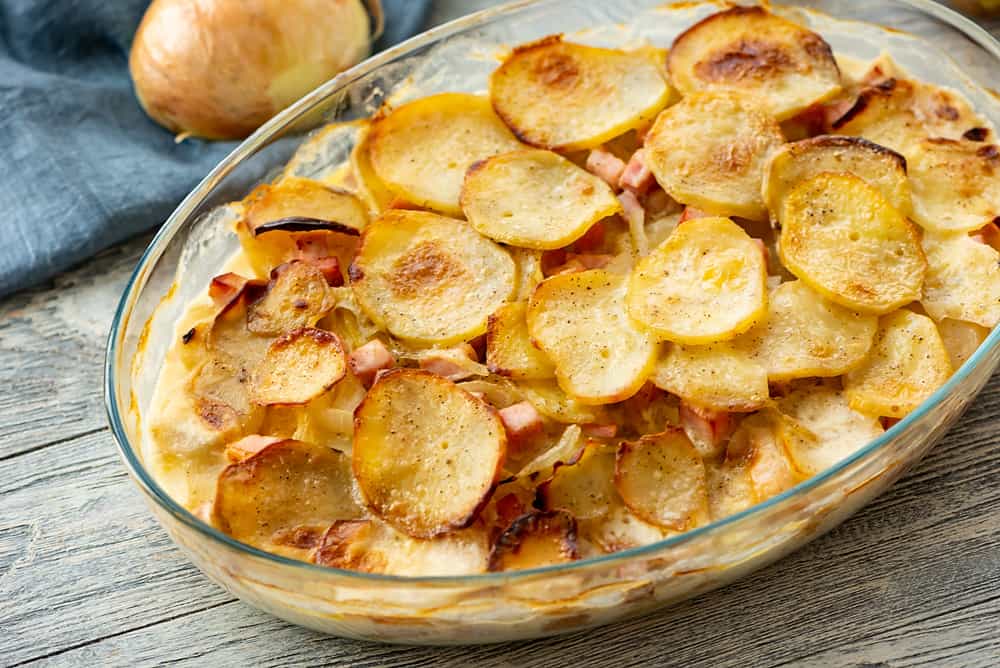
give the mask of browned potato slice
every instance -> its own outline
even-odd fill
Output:
[[[196,413],[203,423],[212,430],[224,434],[234,434],[249,428],[258,423],[262,416],[259,409],[251,403],[247,386],[240,379],[244,377],[241,367],[229,362],[210,357],[193,376],[189,387]]]
[[[854,174],[879,190],[888,202],[903,215],[909,215],[911,208],[910,182],[907,177],[907,161],[899,153],[859,137],[823,135],[784,145],[772,156],[764,173],[763,192],[764,201],[773,216],[777,216],[781,209],[784,198],[797,184],[825,172]]]
[[[846,376],[844,385],[846,394],[853,409],[872,415],[901,418],[918,406],[945,382],[952,373],[950,359],[935,325],[930,318],[904,309],[883,317],[880,321],[874,348],[866,363]]]
[[[784,141],[780,127],[760,106],[756,99],[729,93],[692,93],[660,114],[646,138],[646,154],[650,169],[663,189],[677,201],[718,216],[738,216],[758,220],[765,219],[767,215],[761,193],[765,167],[770,156]]]
[[[563,423],[603,423],[608,419],[604,407],[593,405],[587,405],[567,395],[556,382],[549,380],[526,380],[517,382],[518,388],[527,400],[542,414],[555,421]]]
[[[782,228],[778,246],[782,261],[791,272],[826,298],[850,309],[880,315],[920,298],[926,264],[916,229],[872,186],[855,175],[824,173],[800,183],[786,197],[779,218]]]
[[[768,411],[761,411],[744,419],[731,438],[727,446],[727,459],[733,462],[730,472],[737,476],[745,474],[754,503],[762,502],[794,486],[799,480],[788,456],[785,443],[787,437],[780,416]],[[740,482],[735,478],[729,481],[734,486],[727,491],[737,495],[743,492]],[[734,498],[736,506],[741,502]]]
[[[747,330],[766,314],[766,265],[759,246],[736,224],[726,218],[701,218],[684,222],[659,246],[637,264],[630,277],[627,298],[628,315],[659,337],[680,343],[697,345],[730,339]]]
[[[684,96],[699,91],[727,91],[745,96],[757,96],[765,103],[771,114],[779,120],[791,118],[812,105],[829,99],[841,91],[840,74],[830,46],[817,34],[803,27],[772,14],[762,7],[735,7],[715,14],[697,23],[675,39],[667,61],[671,80]]]
[[[527,325],[533,340],[555,363],[557,381],[566,393],[585,404],[605,404],[624,400],[639,390],[652,370],[659,347],[652,336],[637,329],[625,311],[626,279],[602,270],[590,270],[584,272],[554,276],[541,283],[532,296],[527,311]]]
[[[462,208],[470,224],[483,235],[505,244],[536,249],[554,249],[566,246],[580,238],[595,223],[620,211],[622,207],[610,186],[601,179],[551,151],[531,149],[498,155],[473,165],[466,176],[461,197]]]
[[[495,114],[486,97],[462,93],[443,93],[409,102],[374,120],[368,137],[370,159],[376,175],[386,187],[396,195],[419,206],[454,215],[461,215],[459,200],[465,173],[474,162],[523,147]]]
[[[948,318],[970,322],[989,328],[996,326],[1000,320],[1000,254],[990,246],[976,241],[964,234],[938,234],[927,231],[923,234],[922,246],[927,259],[928,268],[920,303],[931,317],[938,321]]]
[[[982,326],[948,318],[937,322],[938,329],[945,347],[948,352],[953,369],[959,369],[976,351],[989,334],[990,330]]]
[[[275,534],[304,526],[328,525],[338,520],[359,518],[363,513],[354,501],[349,457],[340,452],[323,446],[292,440],[284,440],[266,447],[247,459],[229,466],[219,475],[214,506],[214,516],[220,528],[238,540],[263,549],[275,550]]]
[[[582,456],[578,462],[557,467],[552,477],[538,486],[538,496],[546,510],[564,509],[579,520],[589,520],[606,516],[615,502],[617,494],[613,482],[615,470],[615,451],[607,449],[599,442],[591,442],[586,447]]]
[[[769,399],[768,376],[766,368],[751,357],[747,350],[728,341],[702,346],[673,345],[658,363],[651,379],[655,385],[693,404],[715,410],[745,412],[756,410],[765,405]]]
[[[489,317],[487,333],[486,358],[489,370],[494,373],[516,379],[545,379],[554,377],[554,366],[547,356],[532,344],[526,320],[527,303],[523,302],[512,302],[502,306]]]
[[[576,520],[566,511],[539,511],[520,516],[499,538],[490,553],[488,571],[503,571],[522,570],[569,562],[579,558]]]
[[[271,343],[263,360],[252,379],[251,395],[254,402],[262,405],[285,404],[303,404],[328,390],[346,375],[347,359],[343,344],[337,335],[328,331],[311,328],[301,328],[285,334]]]
[[[591,47],[563,41],[560,36],[553,36],[517,48],[490,77],[490,94],[494,107],[500,116],[523,141],[536,146],[564,151],[589,149],[647,123],[668,103],[670,92],[662,66],[663,52],[651,48],[631,52]]]
[[[973,142],[933,138],[921,142],[909,152],[910,177],[913,191],[913,217],[924,229],[936,232],[967,232],[982,228],[1000,215],[1000,148],[992,144],[986,145]]]
[[[450,576],[480,573],[486,570],[490,548],[487,532],[479,525],[427,540],[414,539],[377,520],[349,520],[334,523],[324,534],[312,555],[313,562],[324,566],[373,573],[407,576]]]
[[[616,493],[614,502],[605,516],[579,522],[579,532],[582,537],[604,552],[611,553],[657,542],[677,533],[677,532],[654,525],[639,518],[623,503]]]
[[[758,502],[757,496],[750,475],[748,463],[742,458],[735,459],[725,458],[720,462],[710,458],[705,460],[708,502],[711,520],[716,521],[750,508]]]
[[[791,462],[799,474],[806,477],[815,475],[838,463],[883,433],[883,429],[878,419],[858,412],[851,408],[844,393],[828,386],[812,383],[801,387],[777,401],[779,410],[796,421],[812,433],[800,435],[791,430],[784,442]]]
[[[617,453],[614,484],[628,508],[641,519],[664,528],[683,531],[704,521],[708,514],[708,505],[705,468],[700,455],[682,430],[677,428],[658,434],[646,436],[635,442],[622,444]]]
[[[321,229],[356,235],[368,224],[368,215],[365,207],[359,199],[348,192],[330,187],[318,181],[299,177],[285,177],[277,183],[261,185],[248,196],[246,205],[245,218],[254,235],[260,235],[270,230],[303,231]]]
[[[423,371],[401,369],[386,373],[372,387],[355,414],[356,423],[353,448],[353,468],[363,498],[373,513],[399,530],[416,538],[428,538],[469,525],[486,501],[502,470],[506,448],[506,437],[503,426],[495,410],[442,377]]]
[[[247,327],[251,332],[260,334],[279,335],[304,327],[312,327],[335,306],[335,300],[325,276],[320,270],[311,264],[301,261],[293,261],[275,269],[264,296],[248,308]]]
[[[362,237],[361,246],[350,268],[352,287],[360,305],[371,319],[397,337],[424,344],[450,344],[471,339],[486,332],[487,318],[512,296],[516,281],[516,268],[510,255],[501,247],[480,235],[464,222],[429,213],[405,210],[393,210],[385,213],[368,227]]]
[[[769,381],[785,381],[797,378],[838,376],[860,365],[871,349],[877,327],[877,316],[855,312],[825,299],[801,281],[792,281],[782,284],[769,294],[768,313],[766,321],[743,336],[739,344],[752,350],[752,357],[766,368]]]

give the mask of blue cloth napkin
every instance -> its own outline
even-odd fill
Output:
[[[131,38],[150,0],[0,0],[0,154],[4,171],[0,183],[0,296],[38,283],[96,253],[142,231],[158,226],[203,176],[236,145],[232,142],[174,141],[173,135],[149,120],[134,97],[127,66]],[[375,47],[384,48],[414,34],[422,28],[431,0],[383,0],[387,29]]]

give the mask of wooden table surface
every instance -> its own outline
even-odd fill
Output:
[[[641,666],[992,666],[1000,663],[1000,442],[995,414],[1000,407],[1000,377],[994,378],[963,420],[917,469],[853,519],[792,556],[736,584],[641,619],[560,638],[495,646],[439,649],[385,646],[327,637],[289,625],[241,603],[210,582],[184,559],[155,521],[119,461],[103,412],[101,370],[110,318],[128,276],[150,237],[143,235],[44,285],[0,302],[0,665],[102,666],[171,664],[225,666],[349,665],[356,666]],[[494,2],[439,2],[432,20],[441,20]],[[1000,21],[989,26],[1000,35]]]

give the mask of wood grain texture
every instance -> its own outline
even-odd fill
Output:
[[[244,605],[205,579],[174,547],[123,470],[105,426],[101,380],[105,338],[119,294],[149,237],[122,245],[47,285],[0,302],[0,397],[0,659],[0,665],[113,666],[156,665],[234,665],[467,666],[681,666],[994,666],[1000,656],[1000,436],[996,416],[1000,407],[1000,377],[993,380],[964,419],[913,473],[844,525],[782,561],[731,586],[640,619],[560,638],[495,646],[439,649],[395,647],[332,638],[294,627]],[[437,1],[431,20],[436,22],[497,3],[492,0]],[[1000,21],[989,27],[1000,35]]]

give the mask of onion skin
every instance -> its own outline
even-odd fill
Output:
[[[128,63],[139,102],[150,117],[174,133],[213,139],[236,139],[246,137],[271,117],[319,85],[366,57],[370,50],[370,18],[361,0],[152,0],[135,35]]]

